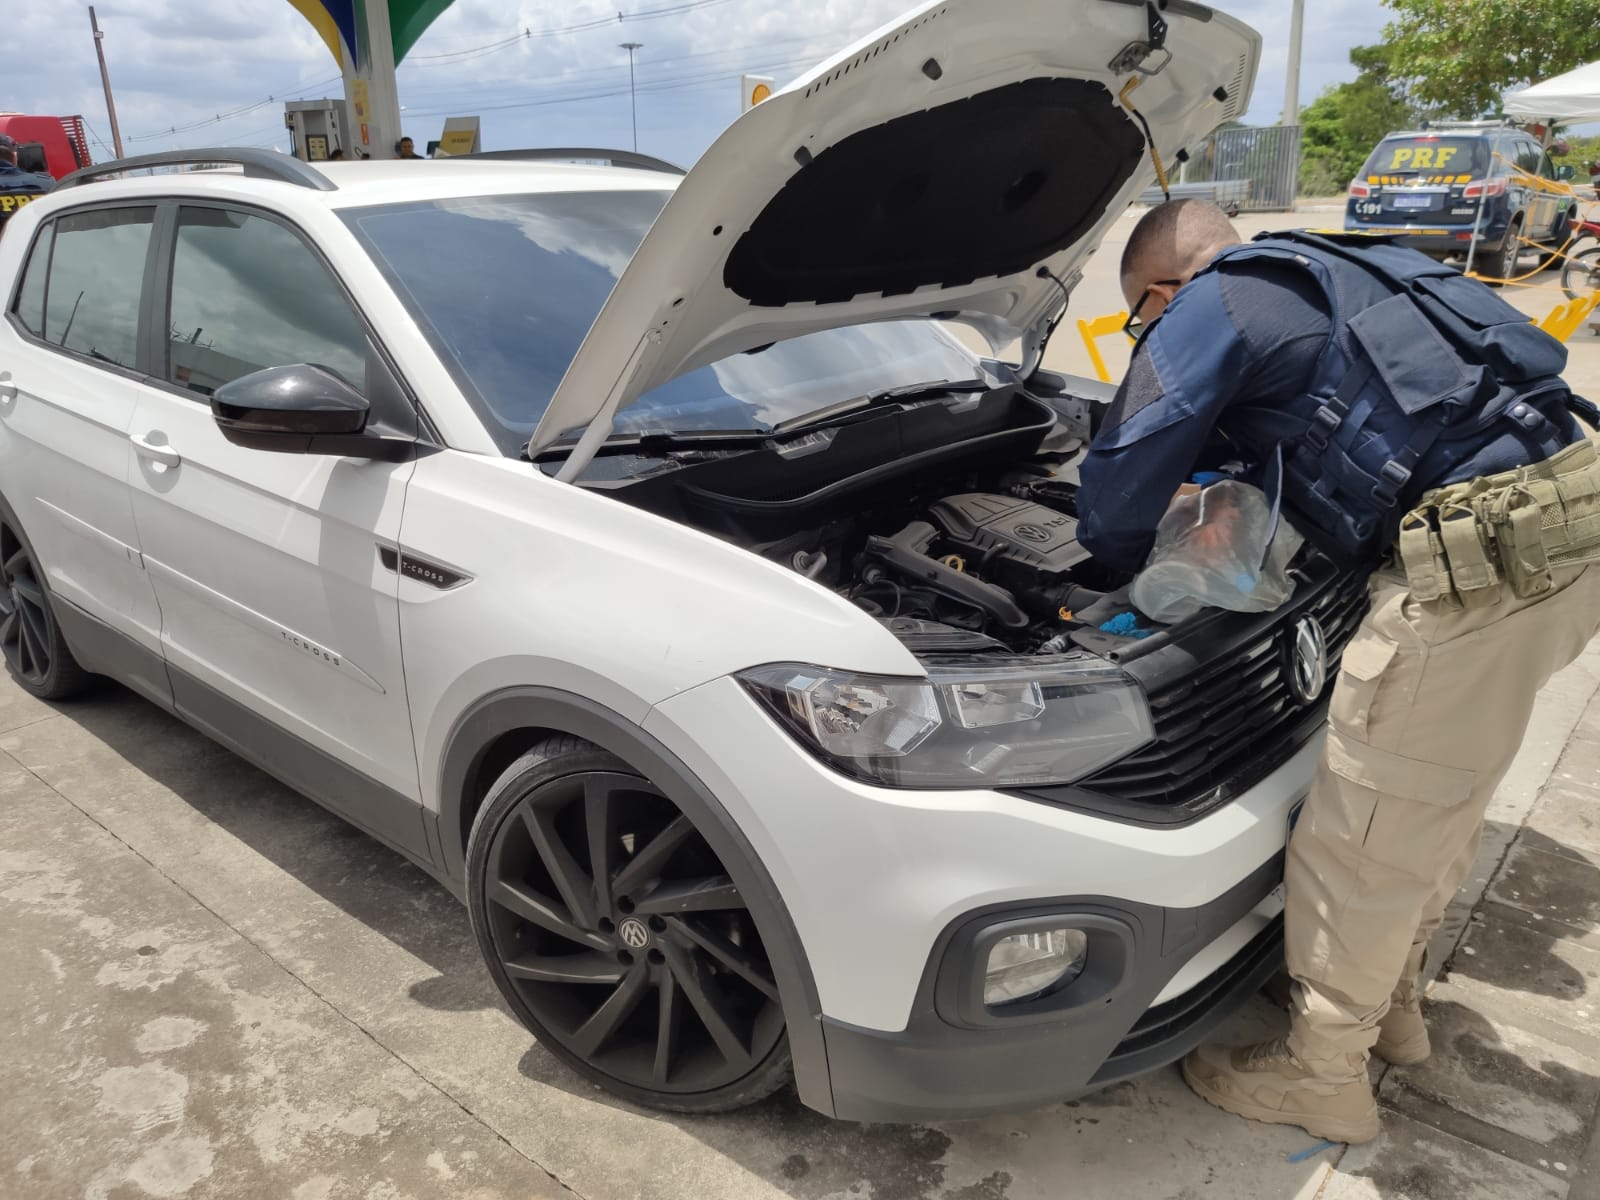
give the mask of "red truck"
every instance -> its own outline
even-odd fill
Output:
[[[19,144],[18,164],[23,170],[49,174],[58,180],[75,170],[91,164],[84,124],[80,116],[55,116],[0,113],[0,134],[6,134]]]

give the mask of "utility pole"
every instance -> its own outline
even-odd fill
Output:
[[[94,8],[91,4],[88,9],[105,95],[115,154],[118,159],[124,157],[120,133],[107,66],[103,49],[103,34],[99,29]]]
[[[1284,109],[1281,121],[1282,125],[1298,125],[1300,117],[1299,86],[1303,35],[1304,0],[1293,0],[1293,4]]]
[[[638,148],[635,79],[634,72],[634,55],[636,50],[642,47],[642,43],[630,41],[621,44],[621,48],[627,49],[629,56],[630,82],[630,109],[632,117],[633,141],[633,148],[636,152]]]

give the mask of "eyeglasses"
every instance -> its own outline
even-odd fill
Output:
[[[1129,315],[1122,328],[1124,333],[1131,338],[1137,339],[1148,325],[1140,315],[1144,306],[1150,298],[1154,287],[1159,286],[1181,287],[1184,281],[1176,279],[1157,280],[1144,290],[1138,301],[1132,308]]]

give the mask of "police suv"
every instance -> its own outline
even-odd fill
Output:
[[[1350,187],[1345,225],[1346,231],[1400,235],[1401,243],[1441,260],[1472,253],[1476,272],[1498,280],[1515,277],[1529,242],[1540,243],[1540,266],[1547,264],[1566,241],[1577,216],[1576,199],[1555,186],[1559,175],[1536,138],[1521,129],[1492,122],[1440,125],[1420,131],[1390,133],[1378,144]]]
[[[1261,42],[1241,23],[1186,0],[1165,10],[1111,0],[933,0],[834,57],[742,116],[688,173],[620,151],[531,153],[509,159],[310,165],[261,151],[198,150],[189,158],[243,168],[112,179],[181,154],[87,169],[17,214],[0,246],[0,640],[12,675],[38,697],[67,697],[93,673],[112,676],[407,855],[466,903],[490,973],[513,1013],[571,1067],[628,1100],[688,1112],[737,1107],[794,1080],[804,1103],[849,1119],[927,1119],[1046,1103],[1176,1060],[1280,964],[1282,850],[1319,755],[1329,677],[1366,604],[1363,582],[1308,559],[1293,601],[1273,615],[1207,613],[1139,639],[1100,631],[1128,580],[1095,563],[1075,539],[1076,469],[1104,391],[1036,370],[1041,342],[1088,257],[1153,175],[1145,129],[1121,99],[1131,78],[1154,144],[1167,156],[1246,110]],[[939,322],[966,322],[998,347],[1022,341],[1023,363],[973,356]]]

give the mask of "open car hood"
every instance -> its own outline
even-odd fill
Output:
[[[1249,26],[1184,0],[932,0],[836,55],[743,115],[721,135],[677,187],[598,314],[529,442],[530,455],[572,430],[587,427],[558,477],[575,479],[611,431],[613,414],[653,387],[729,355],[824,329],[874,321],[933,316],[970,324],[996,349],[1042,329],[1109,226],[1156,176],[1136,107],[1165,163],[1247,108],[1261,43]]]

